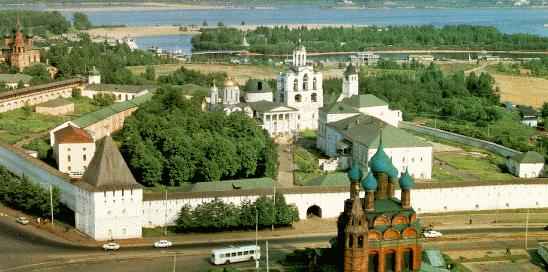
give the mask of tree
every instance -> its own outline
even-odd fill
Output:
[[[99,94],[94,95],[93,99],[92,104],[101,107],[108,106],[114,104],[115,100],[115,98],[113,94],[105,93],[97,93]]]
[[[92,25],[87,15],[81,12],[75,12],[73,15],[73,25],[75,29],[80,30],[86,30],[91,28],[93,26]]]
[[[38,63],[24,68],[23,73],[32,76],[31,83],[33,85],[42,84],[51,81],[50,75],[48,71],[46,66],[44,64]]]
[[[221,21],[220,20],[217,24],[218,27],[224,27],[225,26],[223,22]]]
[[[548,118],[548,102],[544,102],[541,108],[541,111],[540,112],[542,117],[546,118],[547,116]]]
[[[149,66],[146,66],[144,75],[145,79],[150,80],[155,80],[156,78],[155,68],[153,66],[147,65]]]
[[[71,96],[76,99],[80,99],[82,96],[82,92],[80,88],[73,88],[71,92]]]

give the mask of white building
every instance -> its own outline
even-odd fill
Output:
[[[321,129],[317,139],[317,147],[324,153],[330,157],[339,157],[342,167],[350,165],[350,161],[358,161],[364,168],[368,167],[369,160],[375,153],[378,147],[381,138],[386,153],[391,159],[398,172],[401,173],[408,169],[410,174],[415,178],[420,179],[431,179],[432,171],[432,146],[428,143],[405,131],[396,127],[392,126],[381,120],[374,117],[359,113],[354,116],[337,121],[326,123]]]
[[[101,84],[101,75],[99,71],[97,70],[95,66],[93,66],[92,70],[89,72],[88,77],[88,84],[91,85],[97,84]]]
[[[291,137],[298,131],[298,110],[272,101],[273,97],[272,91],[267,82],[260,80],[250,80],[246,83],[245,90],[244,102],[241,101],[241,96],[239,87],[233,80],[226,80],[221,91],[214,84],[209,92],[209,96],[206,100],[210,111],[223,111],[227,114],[238,112],[242,112],[251,118],[255,119],[260,126],[268,132],[271,137],[276,138],[282,137],[286,138]]]
[[[18,88],[21,83],[23,87],[29,87],[32,76],[31,76],[24,74],[0,74],[0,87],[4,87],[10,89],[16,89]]]
[[[351,56],[351,62],[357,66],[359,67],[363,65],[374,66],[376,66],[378,62],[381,58],[379,55],[375,54],[372,52],[359,52],[356,54]]]
[[[128,167],[109,135],[98,142],[97,151],[81,181],[77,183],[76,198],[81,208],[75,215],[76,228],[97,240],[140,238],[142,233],[142,225],[141,221],[142,213],[143,194],[142,187],[135,180]]]
[[[84,173],[93,157],[95,150],[95,142],[91,135],[83,129],[69,125],[54,132],[53,154],[58,166],[59,171],[67,174],[72,177],[81,177]]]
[[[105,94],[112,95],[116,102],[122,102],[130,100],[140,96],[145,95],[153,91],[157,88],[152,86],[136,85],[106,84],[101,84],[101,75],[99,71],[95,67],[94,66],[88,75],[88,84],[83,88],[82,92],[82,96],[93,98],[99,94]]]
[[[544,157],[540,154],[533,151],[529,151],[524,153],[514,156],[508,159],[506,163],[508,170],[514,175],[521,178],[537,178],[543,175],[545,163]]]
[[[293,52],[293,56],[292,65],[289,70],[279,75],[277,81],[277,96],[275,101],[286,106],[294,108],[298,110],[298,130],[312,129],[314,130],[318,129],[319,110],[323,105],[323,98],[322,73],[315,71],[313,67],[307,64],[307,57],[305,47],[301,46]]]

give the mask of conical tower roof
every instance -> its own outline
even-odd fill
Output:
[[[141,187],[136,181],[115,144],[110,136],[107,136],[99,141],[95,154],[83,176],[82,181],[92,186],[95,191],[105,191],[126,189],[137,188]]]

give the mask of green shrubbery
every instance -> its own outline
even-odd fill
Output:
[[[67,32],[70,27],[70,22],[58,11],[49,12],[41,11],[19,10],[16,11],[12,10],[4,10],[0,12],[0,33],[11,33],[16,26],[17,16],[19,16],[24,33],[30,31],[36,35],[44,35],[48,33],[59,34]]]
[[[218,86],[222,84],[227,77],[226,73],[217,73],[203,74],[198,71],[185,68],[183,65],[182,67],[172,73],[168,75],[158,76],[158,82],[162,83],[175,85],[194,84],[204,86],[211,86],[215,81]]]
[[[21,178],[11,173],[6,169],[0,165],[0,201],[5,205],[24,212],[39,216],[50,216],[50,199],[49,190],[42,188],[42,187],[31,182],[25,177]],[[54,187],[52,191],[53,201],[53,208],[55,214],[59,211],[59,198],[60,194],[58,189]]]
[[[234,113],[227,116],[224,112],[202,112],[200,99],[187,100],[182,92],[173,88],[159,88],[152,100],[142,106],[126,121],[121,135],[122,145],[121,149],[134,175],[146,186],[157,184],[176,186],[185,182],[217,181],[224,179],[234,179],[256,177],[274,177],[277,172],[277,155],[276,146],[265,131],[258,127],[256,122],[243,113]]]
[[[243,201],[241,205],[237,206],[231,203],[226,203],[219,199],[204,203],[192,208],[188,205],[183,206],[176,222],[178,232],[211,232],[244,229],[254,229],[256,224],[256,214],[258,214],[258,225],[261,229],[272,225],[281,226],[287,226],[299,220],[297,208],[286,204],[284,196],[280,194],[276,194],[276,201],[275,206],[271,197],[262,196],[254,202],[248,201]]]

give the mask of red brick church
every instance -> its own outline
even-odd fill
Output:
[[[18,17],[15,31],[10,36],[9,34],[4,37],[4,41],[1,48],[0,63],[6,63],[15,68],[19,71],[22,71],[24,68],[40,62],[40,51],[33,48],[33,41],[31,35],[24,35],[22,31],[20,22]]]
[[[338,233],[337,242],[341,255],[340,270],[346,272],[379,272],[392,271],[396,272],[411,271],[419,271],[421,266],[421,254],[422,250],[420,234],[421,228],[420,224],[417,220],[415,211],[411,206],[411,189],[414,185],[413,179],[406,170],[398,180],[398,172],[384,150],[381,139],[377,151],[370,161],[370,172],[365,176],[355,162],[348,173],[351,183],[350,198],[345,201],[345,207],[338,219]],[[395,189],[398,184],[401,190],[401,201],[395,197]],[[359,196],[361,186],[365,192],[365,199]]]

